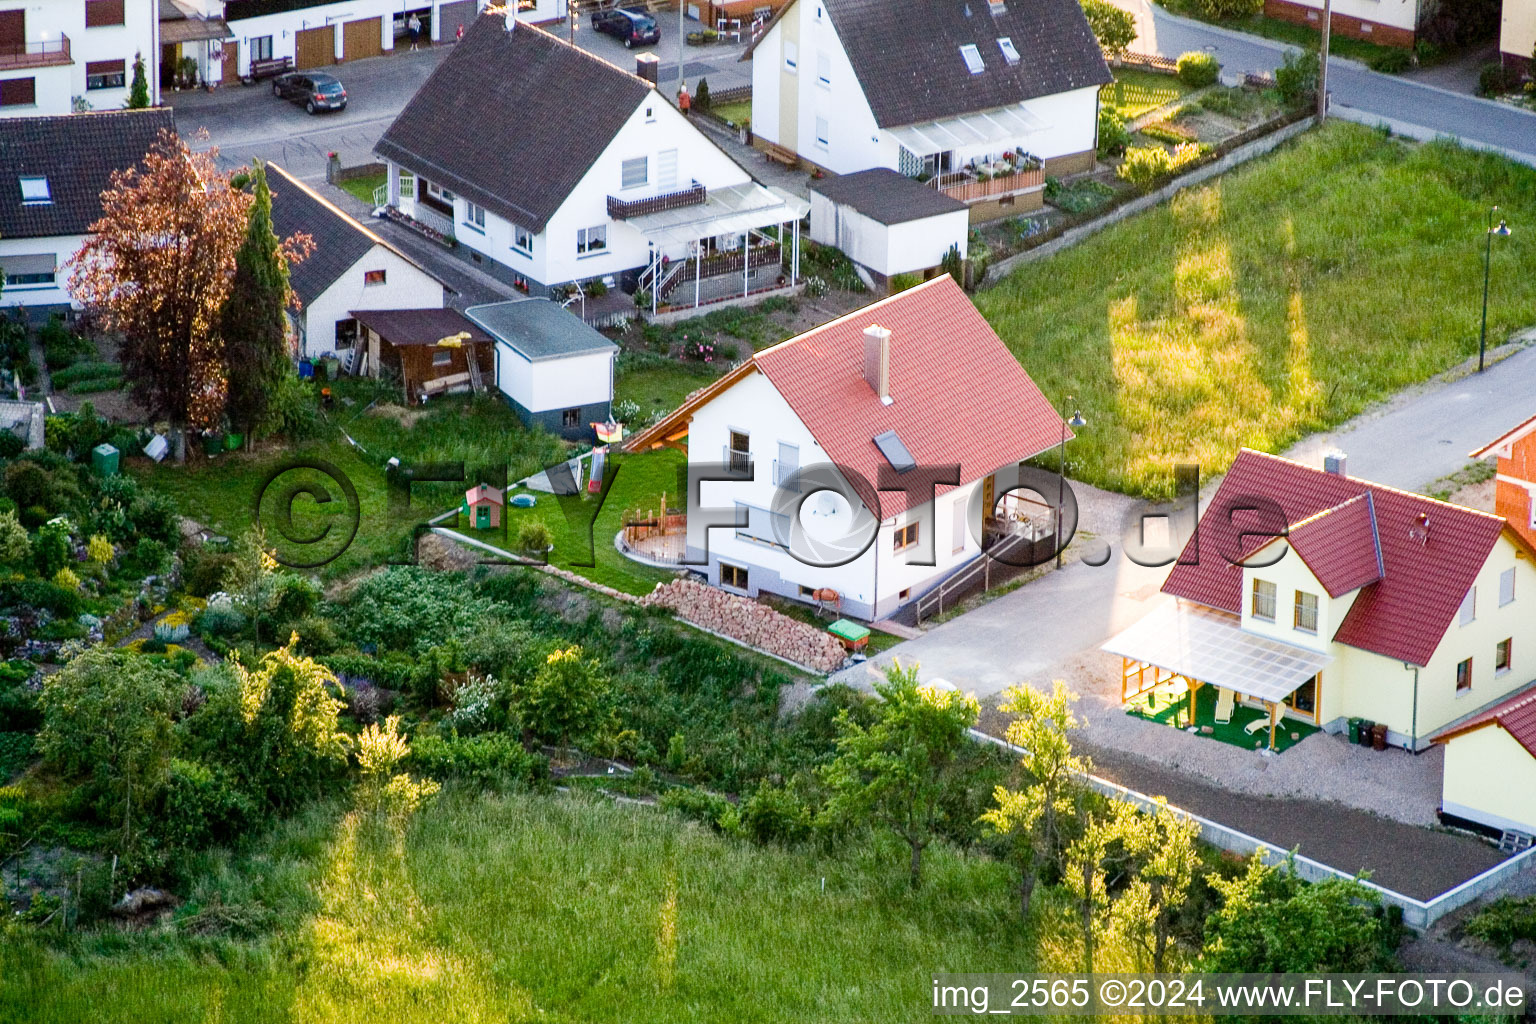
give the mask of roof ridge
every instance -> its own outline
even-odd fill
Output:
[[[304,193],[338,218],[376,244],[381,245],[423,271],[420,263],[329,200],[303,181],[297,178],[276,162],[268,160],[263,162],[264,168],[275,170],[281,177]]]
[[[1363,499],[1370,503],[1371,491],[1367,485],[1360,493],[1334,505],[1312,514],[1288,526],[1288,531],[1294,531],[1305,526],[1310,525]]]
[[[1367,487],[1423,501],[1435,505],[1482,518],[1505,522],[1504,517],[1467,506],[1439,499],[1417,492],[1353,476],[1341,476],[1341,478]],[[1291,458],[1243,446],[1238,453],[1249,452],[1267,459],[1287,463],[1312,473],[1327,475],[1327,471],[1311,466]]]
[[[890,295],[842,315],[758,352],[754,353],[750,361],[755,363],[761,357],[795,344],[851,319],[864,315],[878,307],[885,306],[905,297],[939,285],[944,279],[953,279],[946,273],[912,287]]]
[[[518,22],[517,28],[530,28],[540,32],[554,42],[579,54],[583,57],[602,65],[618,73],[634,80],[659,93],[655,84],[633,72],[618,65],[597,54],[585,50],[578,46],[561,38],[553,32],[538,25]],[[488,7],[481,13],[491,13],[492,9]]]

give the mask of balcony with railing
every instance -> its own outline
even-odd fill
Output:
[[[22,43],[0,45],[0,72],[28,68],[69,65],[73,63],[69,38],[61,33],[57,39],[40,39]]]
[[[960,201],[970,203],[1044,188],[1044,171],[1042,166],[1024,167],[1006,164],[975,170],[969,168],[956,172],[943,172],[928,180],[931,186]]]
[[[607,196],[607,212],[609,217],[615,220],[625,220],[630,218],[705,203],[708,194],[705,186],[695,180],[687,188],[650,197],[628,200],[612,195]]]

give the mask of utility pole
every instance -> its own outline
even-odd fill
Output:
[[[1331,0],[1324,0],[1321,33],[1319,78],[1317,85],[1317,117],[1319,125],[1325,122],[1327,111],[1327,78],[1331,30]]]
[[[687,0],[678,0],[678,15],[676,43],[678,50],[677,85],[675,96],[681,93],[685,85],[683,64],[684,60],[686,35],[685,26],[685,13]]]

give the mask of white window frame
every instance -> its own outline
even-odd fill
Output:
[[[622,190],[641,188],[649,183],[649,158],[645,155],[626,159],[621,162],[621,182],[620,186]],[[637,180],[632,172],[638,168],[639,175]]]
[[[451,205],[455,202],[457,198],[455,194],[438,184],[430,180],[426,180],[426,189],[428,196],[437,200],[445,204]]]
[[[797,74],[798,68],[798,47],[796,41],[785,39],[783,43],[783,62],[785,70],[792,74]]]
[[[579,258],[587,258],[608,252],[606,236],[607,228],[606,223],[585,228],[577,229],[577,253]]]
[[[50,182],[46,176],[38,175],[26,175],[19,178],[23,206],[42,205],[48,205],[52,203]]]
[[[1512,637],[1497,642],[1495,646],[1494,666],[1495,665],[1495,676],[1501,676],[1511,671],[1512,667]],[[1499,663],[1501,647],[1504,664],[1501,667]]]
[[[985,72],[986,68],[984,60],[977,45],[968,43],[961,46],[959,51],[970,75],[979,75]]]
[[[466,199],[464,225],[481,234],[485,234],[485,208],[467,200]]]
[[[1313,593],[1296,590],[1294,594],[1293,619],[1293,628],[1298,631],[1315,635],[1318,631],[1320,603],[1319,595]],[[1304,611],[1306,598],[1310,598],[1310,626],[1306,625],[1306,618]]]
[[[1020,62],[1020,55],[1010,36],[1004,36],[997,39],[998,46],[1007,65],[1012,66]]]
[[[816,145],[823,150],[829,150],[829,146],[830,126],[827,118],[817,115],[814,119]]]
[[[512,248],[521,254],[531,256],[533,251],[534,233],[516,224],[512,224]]]
[[[1270,581],[1259,579],[1254,579],[1250,587],[1250,617],[1259,621],[1275,623],[1277,614],[1278,592],[1278,586]],[[1259,613],[1261,588],[1265,588],[1263,593],[1268,605],[1268,615]]]

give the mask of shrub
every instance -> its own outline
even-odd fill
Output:
[[[183,556],[183,582],[188,594],[199,597],[206,597],[222,589],[224,580],[235,557],[232,552],[217,549],[205,544],[190,547]]]
[[[169,763],[165,781],[165,791],[162,817],[156,831],[163,840],[174,848],[185,851],[196,850],[217,843],[234,841],[256,816],[256,809],[249,796],[241,791],[226,771],[197,762],[173,758]]]
[[[276,432],[290,440],[302,440],[317,437],[325,430],[318,408],[316,390],[313,385],[293,375],[283,375],[273,394],[269,406],[263,432]]]
[[[175,547],[180,541],[179,516],[173,501],[156,491],[143,491],[133,500],[128,509],[128,518],[138,536],[154,540],[168,547]]]
[[[432,733],[416,736],[405,764],[430,777],[442,780],[457,779],[473,785],[492,788],[506,784],[529,783],[548,777],[548,763],[542,756],[529,752],[506,733],[488,733],[470,737],[455,736],[446,738]]]
[[[1195,140],[1195,135],[1189,128],[1167,121],[1161,121],[1149,124],[1140,129],[1141,134],[1152,139],[1176,145]]]
[[[19,455],[25,450],[26,442],[18,435],[7,430],[0,432],[0,459],[10,459]]]
[[[901,273],[891,277],[889,281],[889,294],[895,294],[914,287],[922,282],[921,276],[915,273]]]
[[[278,579],[269,607],[272,618],[278,622],[291,622],[303,619],[313,614],[322,595],[322,591],[318,583],[305,576],[294,574],[283,574]]]
[[[230,603],[212,604],[201,612],[197,620],[197,627],[200,633],[206,636],[229,638],[240,634],[246,625],[246,617]]]
[[[1114,107],[1100,106],[1098,118],[1098,153],[1101,158],[1118,155],[1124,152],[1131,136],[1126,128],[1125,120]]]
[[[103,565],[110,563],[115,556],[115,550],[110,540],[98,533],[90,537],[87,547],[88,557],[92,562]]]
[[[1114,196],[1114,190],[1109,186],[1099,181],[1088,179],[1076,182],[1069,186],[1064,186],[1056,179],[1049,179],[1056,182],[1054,190],[1048,181],[1046,191],[1046,199],[1053,205],[1071,214],[1081,214],[1090,213],[1104,206]]]
[[[73,592],[79,591],[81,584],[79,576],[67,567],[62,567],[52,576],[52,582],[62,589]]]
[[[686,787],[670,789],[660,797],[659,803],[662,807],[676,812],[687,818],[723,831],[734,830],[726,825],[735,825],[735,809],[724,797],[703,790]]]
[[[1492,97],[1515,91],[1520,87],[1519,73],[1508,71],[1499,63],[1489,63],[1482,67],[1479,74],[1478,95],[1486,97]]]
[[[544,555],[552,546],[553,538],[551,532],[545,523],[539,520],[528,520],[519,526],[514,543],[517,551],[526,555]]]
[[[1229,20],[1251,17],[1260,13],[1263,8],[1263,0],[1196,0],[1197,9],[1206,18],[1216,20]]]
[[[1408,50],[1396,48],[1389,48],[1371,56],[1366,63],[1373,70],[1381,73],[1398,74],[1406,71],[1412,66],[1412,59]]]
[[[1219,75],[1220,64],[1212,54],[1202,51],[1190,51],[1180,55],[1177,61],[1177,75],[1180,81],[1192,88],[1202,88],[1215,83]]]
[[[1308,50],[1299,53],[1287,52],[1280,67],[1275,70],[1276,85],[1283,101],[1290,107],[1301,107],[1315,101],[1320,71],[1320,60],[1317,52]]]
[[[142,577],[160,574],[166,567],[171,557],[166,545],[156,539],[144,538],[137,543],[129,556],[125,557],[121,563],[123,569],[131,575]]]
[[[1134,147],[1128,150],[1124,160],[1117,171],[1118,176],[1136,186],[1145,189],[1163,177],[1171,175],[1199,158],[1205,149],[1196,143],[1183,143],[1170,152],[1160,146]]]
[[[826,296],[830,290],[825,280],[818,275],[809,275],[804,280],[805,294],[810,297],[817,298]]]
[[[707,78],[700,77],[693,103],[697,108],[707,111],[712,107],[712,99]]]
[[[1536,941],[1536,896],[1502,897],[1491,902],[1476,912],[1465,924],[1465,933],[1506,952],[1517,940]]]
[[[442,726],[451,733],[455,732],[466,736],[505,726],[507,718],[505,688],[493,675],[471,677],[455,690],[452,697],[453,708],[443,719]]]
[[[287,628],[299,637],[298,647],[305,654],[313,656],[321,656],[333,653],[342,645],[334,624],[329,619],[322,616],[308,615],[294,622]]]
[[[802,841],[811,834],[811,812],[790,788],[775,786],[765,779],[742,808],[739,819],[741,833],[760,845],[773,842],[790,843]]]

